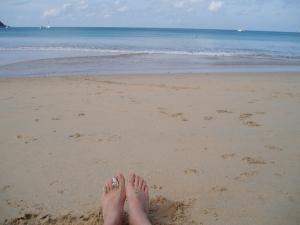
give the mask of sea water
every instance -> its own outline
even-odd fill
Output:
[[[234,30],[150,28],[54,28],[49,29],[31,28],[16,28],[0,29],[0,76],[24,76],[76,74],[126,74],[139,73],[144,74],[159,73],[233,71],[261,71],[265,72],[272,71],[300,71],[300,33],[284,32],[247,31],[241,32]]]

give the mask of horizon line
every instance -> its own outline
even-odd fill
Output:
[[[232,31],[237,31],[242,28],[235,28],[237,29],[231,28],[205,28],[185,27],[160,27],[144,26],[146,27],[138,26],[49,26],[52,28],[104,28],[127,29],[171,29],[190,30],[213,30]],[[242,29],[244,33],[245,32],[272,32],[291,33],[299,33],[300,31],[294,31],[266,30],[258,30],[246,29]],[[45,25],[37,26],[14,26],[6,25],[10,28],[39,28]]]

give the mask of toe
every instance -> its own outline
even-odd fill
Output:
[[[143,186],[142,184],[141,190],[144,191],[146,186],[147,186],[146,181],[143,181]]]
[[[139,189],[142,190],[143,190],[144,183],[145,183],[143,179],[141,177],[139,184]]]
[[[149,199],[149,190],[147,185],[144,190],[144,192],[146,195],[147,199]]]
[[[146,184],[143,189],[144,192],[147,193],[148,193],[148,186]]]
[[[134,184],[135,188],[137,188],[138,190],[139,186],[141,179],[139,176],[136,176],[135,183]]]
[[[129,183],[133,186],[134,186],[136,175],[133,173],[129,175]]]
[[[108,180],[106,184],[108,189],[108,192],[112,190],[112,185],[111,180]]]
[[[122,190],[125,186],[125,179],[123,175],[123,174],[120,173],[117,177],[116,177],[119,183],[119,186]]]

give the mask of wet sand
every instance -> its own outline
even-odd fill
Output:
[[[246,225],[281,224],[300,225],[300,74],[245,74],[231,74],[199,74],[128,76],[78,76],[19,78],[0,78],[0,223],[13,224],[102,224],[98,210],[100,206],[100,192],[103,182],[118,171],[123,171],[126,177],[131,171],[137,172],[148,181],[152,198],[150,217],[154,224],[199,224]]]

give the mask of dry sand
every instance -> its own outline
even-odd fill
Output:
[[[300,225],[300,74],[210,74],[184,75],[115,76],[101,76],[22,78],[0,78],[0,223],[17,224],[101,224],[101,215],[96,214],[100,206],[100,189],[105,179],[119,171],[127,175],[132,170],[145,177],[151,187],[151,218],[154,224],[185,224],[260,225],[264,224],[281,225]]]

